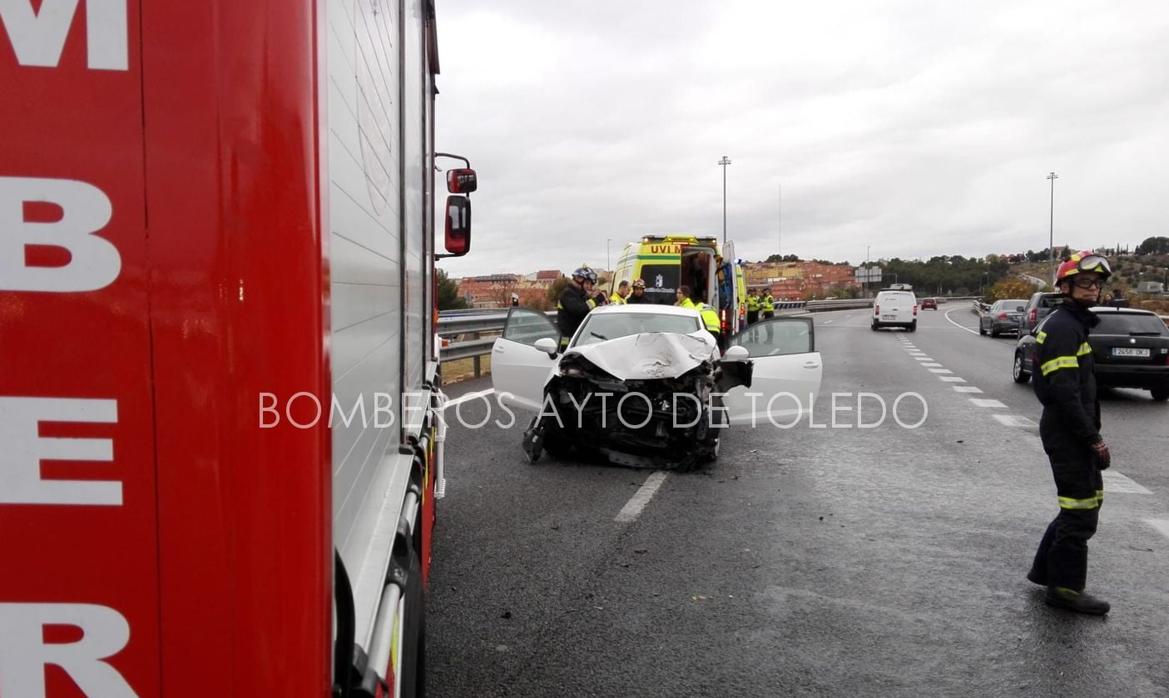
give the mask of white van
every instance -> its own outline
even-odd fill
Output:
[[[916,331],[918,308],[917,299],[912,291],[884,289],[878,293],[874,302],[871,328],[874,332],[883,327],[901,327],[911,332]]]

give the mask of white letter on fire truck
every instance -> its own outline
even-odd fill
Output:
[[[0,397],[0,504],[45,504],[122,506],[122,483],[118,481],[90,481],[42,479],[41,460],[108,462],[113,460],[113,441],[109,439],[75,438],[41,438],[38,433],[41,422],[117,423],[117,404],[116,400]]]
[[[31,0],[0,0],[0,21],[6,28],[18,62],[23,66],[57,67],[70,29],[76,16],[77,0],[44,0],[38,13],[34,12]],[[86,16],[88,67],[95,70],[128,70],[128,17],[126,0],[85,0]]]
[[[109,224],[113,210],[110,200],[101,190],[87,183],[74,180],[0,177],[0,290],[58,292],[78,292],[98,290],[112,283],[121,271],[121,260],[117,248],[110,242],[94,234]],[[30,267],[25,264],[25,249],[26,245],[43,245],[67,249],[71,256],[69,263],[61,267]],[[25,222],[23,209],[26,202],[48,202],[59,206],[63,212],[60,220],[52,223]]]
[[[127,645],[130,635],[130,625],[120,613],[107,607],[88,604],[34,604],[0,603],[0,655],[0,696],[25,696],[38,698],[46,696],[45,667],[50,664],[62,668],[86,695],[116,698],[130,698],[138,696],[121,674],[104,660],[118,653]],[[75,642],[52,644],[44,642],[44,628],[51,625],[73,626],[82,630],[83,638]]]

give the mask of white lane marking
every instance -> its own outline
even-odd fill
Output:
[[[973,386],[954,386],[954,390],[959,393],[976,394],[980,394],[984,392],[980,388]]]
[[[922,355],[920,356],[914,356],[915,360],[922,362],[928,362],[933,361],[932,357]]]
[[[832,320],[826,320],[821,323],[822,324],[830,324],[834,321]]]
[[[955,383],[964,383],[967,381],[965,379],[960,377],[954,376],[938,376],[940,380],[944,382]]]
[[[454,407],[462,403],[490,395],[494,392],[494,388],[469,393],[447,401],[444,408],[449,408]]]
[[[924,362],[919,365],[928,368],[940,368],[944,366],[940,363],[932,362]]]
[[[950,313],[955,312],[956,308],[955,310],[947,311],[945,314],[946,319],[953,325],[964,331],[977,335],[979,334],[979,332],[966,327],[955,321],[950,317]]]
[[[1152,519],[1146,519],[1146,523],[1147,523],[1160,533],[1168,538],[1169,538],[1169,520],[1161,519],[1162,520]]]
[[[932,373],[939,374],[951,374],[952,372],[951,370],[942,368],[929,368],[928,371]]]
[[[614,520],[620,523],[628,523],[636,520],[644,508],[654,496],[668,475],[667,471],[656,471],[650,474],[648,478],[617,515]]]
[[[991,399],[971,398],[970,402],[976,406],[982,408],[1005,409],[1006,405],[999,400]]]
[[[1010,415],[994,414],[993,417],[998,421],[1005,426],[1012,427],[1037,428],[1038,424],[1032,420],[1026,417],[1014,415]]]
[[[1106,493],[1152,494],[1152,492],[1121,473],[1110,470],[1104,470],[1101,474],[1104,484]]]

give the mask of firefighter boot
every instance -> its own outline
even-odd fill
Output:
[[[1110,604],[1089,594],[1062,587],[1050,586],[1044,599],[1048,605],[1080,613],[1095,615],[1106,615],[1110,609]]]

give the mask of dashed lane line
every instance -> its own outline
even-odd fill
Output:
[[[1163,519],[1146,519],[1146,523],[1147,523],[1160,533],[1169,539],[1169,520]]]
[[[668,475],[667,471],[656,471],[651,473],[644,483],[634,494],[617,515],[614,520],[619,523],[629,523],[635,521],[645,507],[654,496]]]
[[[928,371],[932,373],[939,374],[952,374],[951,370],[943,368],[929,368]]]
[[[920,364],[922,367],[931,368],[941,368],[944,366],[940,363],[934,362],[925,362]]]
[[[963,378],[955,376],[938,376],[940,380],[944,382],[955,383],[966,383],[966,380]]]
[[[1153,494],[1150,490],[1141,485],[1119,472],[1110,470],[1106,470],[1101,472],[1101,474],[1104,484],[1106,493],[1149,494]]]
[[[998,421],[1005,426],[1011,427],[1030,428],[1038,428],[1038,424],[1034,421],[1026,417],[1015,415],[992,414],[992,416]]]
[[[1005,409],[1007,406],[999,400],[986,398],[971,398],[970,402],[976,406],[982,408]]]
[[[954,390],[959,393],[972,394],[980,394],[984,392],[981,389],[974,386],[954,386]]]

